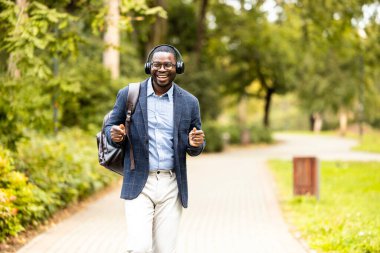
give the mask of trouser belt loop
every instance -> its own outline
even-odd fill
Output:
[[[157,176],[162,173],[166,173],[170,174],[170,178],[172,178],[175,172],[174,169],[167,170],[165,169],[166,170],[160,169],[156,169],[158,170],[151,170],[150,173],[154,173],[158,181],[159,177]]]

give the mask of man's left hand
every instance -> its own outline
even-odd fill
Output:
[[[194,127],[192,131],[190,131],[189,136],[189,144],[194,147],[199,147],[203,144],[205,137],[203,130],[198,130]]]

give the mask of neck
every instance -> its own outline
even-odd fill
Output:
[[[173,84],[171,83],[168,84],[164,86],[160,86],[158,85],[153,82],[152,81],[153,85],[153,89],[156,95],[160,96],[164,94],[171,88]]]

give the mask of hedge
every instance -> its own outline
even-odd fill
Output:
[[[16,235],[30,226],[38,225],[59,210],[88,196],[112,182],[116,177],[98,165],[95,137],[76,129],[64,131],[56,136],[46,137],[35,134],[17,143],[17,151],[12,154],[0,146],[0,241],[4,241],[9,236]]]

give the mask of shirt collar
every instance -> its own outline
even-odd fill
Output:
[[[154,91],[153,87],[152,78],[149,78],[149,79],[147,87],[147,97],[151,96],[155,94]],[[166,97],[164,96],[168,97],[169,101],[171,102],[173,98],[173,93],[174,87],[173,89],[174,83],[171,88],[164,94],[161,96]]]

